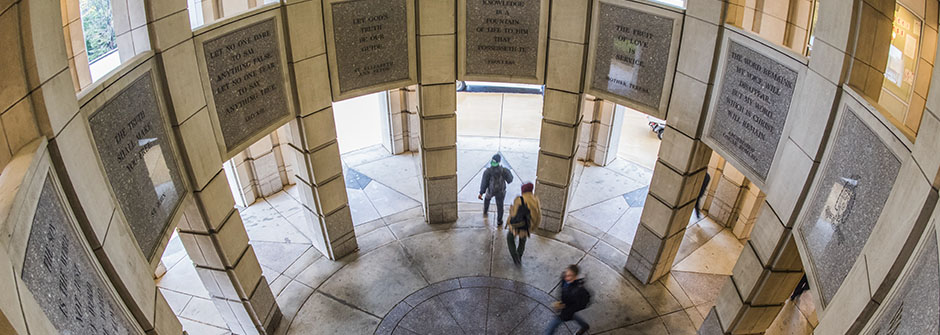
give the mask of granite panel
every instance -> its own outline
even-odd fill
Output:
[[[21,278],[56,329],[63,334],[143,334],[135,322],[131,319],[113,293],[112,289],[103,279],[83,240],[72,224],[65,205],[56,188],[51,175],[47,175],[43,184],[28,240]]]
[[[148,71],[135,80],[90,116],[88,121],[98,153],[113,191],[140,248],[148,259],[153,257],[173,213],[180,203],[185,190],[174,150],[157,99],[152,72]]]
[[[409,79],[410,71],[408,33],[407,4],[405,0],[351,0],[331,4],[334,42],[340,94],[362,88]]]
[[[931,231],[925,245],[911,262],[909,266],[913,265],[908,272],[897,285],[897,293],[885,304],[879,317],[872,323],[876,326],[870,328],[866,334],[876,335],[889,334],[936,334],[940,333],[940,302],[940,289],[937,284],[940,280],[940,259],[938,259],[937,240],[936,234]]]
[[[275,18],[269,18],[203,42],[203,46],[210,87],[226,151],[231,151],[252,137],[290,114],[288,103],[287,91],[283,74],[281,49],[278,25]]]
[[[830,154],[817,181],[815,192],[808,203],[807,211],[798,228],[814,268],[820,294],[825,304],[829,303],[848,274],[869,237],[884,207],[901,165],[901,161],[879,137],[847,105],[843,117],[839,123],[834,139],[827,150]]]
[[[626,7],[600,2],[595,40],[594,67],[590,80],[593,89],[605,92],[656,110],[660,109],[666,79],[669,60],[672,49],[674,19]]]
[[[712,112],[712,119],[706,135],[758,176],[762,181],[766,180],[782,135],[798,76],[798,72],[773,59],[730,39],[716,107]]]
[[[495,75],[537,79],[541,0],[466,0],[466,74],[471,75]]]

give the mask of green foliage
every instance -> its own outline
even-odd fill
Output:
[[[112,14],[110,4],[110,0],[80,0],[82,23],[89,63],[92,63],[99,58],[116,49],[117,47],[115,34],[112,23]]]

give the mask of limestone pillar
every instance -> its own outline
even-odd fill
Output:
[[[711,151],[701,140],[706,106],[706,93],[713,85],[712,65],[716,58],[723,2],[718,0],[689,1],[684,22],[677,66],[667,117],[667,127],[664,133],[649,193],[627,263],[627,270],[643,283],[654,282],[670,271],[690,218],[703,181]]]
[[[315,247],[330,259],[336,260],[354,252],[358,247],[347,197],[333,115],[329,74],[322,19],[322,8],[319,0],[293,2],[286,6],[286,23],[290,32],[288,37],[291,45],[289,61],[294,71],[298,115],[290,124],[290,145],[286,147],[285,155],[294,157],[297,184],[305,210],[308,232]]]
[[[540,139],[540,147],[537,166],[535,193],[541,200],[542,223],[541,229],[552,232],[559,232],[563,227],[568,211],[568,204],[574,189],[572,183],[579,147],[579,133],[585,101],[583,97],[583,84],[579,81],[570,78],[584,78],[584,67],[588,41],[590,2],[576,0],[552,1],[550,13],[548,47],[543,108]]]
[[[263,334],[272,332],[279,324],[281,313],[274,301],[274,295],[261,274],[261,269],[253,249],[248,243],[247,233],[238,212],[234,207],[234,200],[222,167],[222,160],[212,128],[209,112],[201,86],[186,0],[154,0],[144,2],[147,21],[147,27],[158,64],[165,71],[172,125],[178,137],[185,169],[190,177],[194,200],[184,202],[184,213],[179,225],[180,237],[213,301],[229,327],[236,334]]]
[[[700,335],[741,334],[756,334],[765,332],[777,315],[803,275],[802,264],[791,230],[776,215],[767,204],[760,209],[753,235],[742,251],[730,277],[722,288],[715,306],[711,309],[699,331]]]
[[[457,197],[456,104],[456,31],[455,26],[456,0],[419,0],[417,15],[418,68],[419,82],[417,90],[420,139],[420,150],[423,181],[425,215],[429,224],[451,222],[457,220]]]
[[[580,126],[580,134],[576,159],[584,161],[588,161],[600,166],[604,166],[616,159],[622,122],[622,113],[617,113],[618,105],[612,102],[585,96],[585,102],[582,108],[583,117]],[[617,114],[621,114],[618,119]]]
[[[410,142],[409,144],[408,124],[408,93],[406,88],[388,90],[388,113],[387,118],[382,118],[388,120],[388,126],[389,130],[388,135],[390,137],[382,142],[388,141],[390,144],[390,152],[395,155],[409,151]]]

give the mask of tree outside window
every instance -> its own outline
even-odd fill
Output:
[[[90,65],[94,63],[99,59],[117,49],[116,38],[112,23],[112,14],[109,0],[81,0],[80,2],[82,23],[85,39],[87,53]]]

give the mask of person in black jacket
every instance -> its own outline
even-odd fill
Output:
[[[573,264],[568,266],[562,275],[561,284],[561,301],[556,301],[553,305],[558,312],[546,331],[546,335],[552,335],[559,326],[566,321],[573,320],[578,323],[580,329],[574,334],[578,335],[585,334],[590,327],[576,312],[585,309],[590,302],[590,294],[584,286],[584,279],[578,279],[579,271],[579,267]]]
[[[513,176],[510,170],[500,165],[501,157],[497,152],[492,158],[490,165],[484,172],[479,193],[478,198],[484,201],[483,212],[484,216],[488,215],[489,206],[491,199],[495,197],[497,213],[497,225],[502,225],[503,221],[504,203],[506,192],[506,185],[513,181]]]

